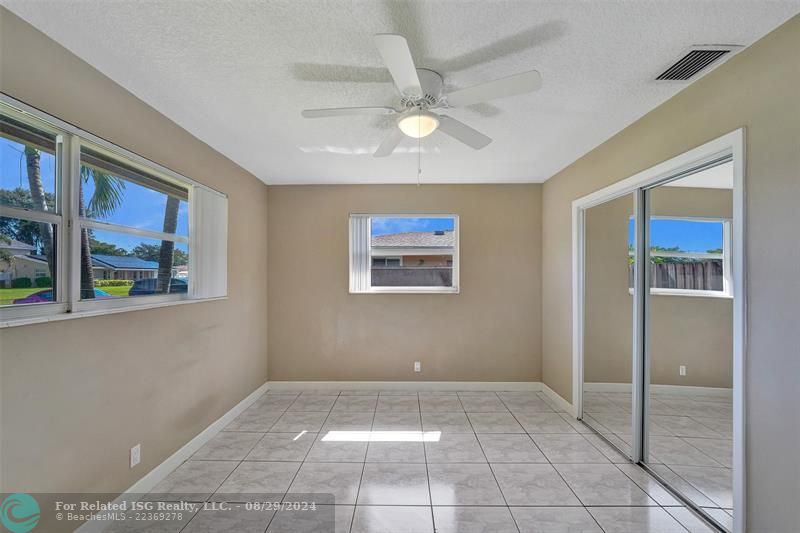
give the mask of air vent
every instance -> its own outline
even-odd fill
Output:
[[[726,45],[724,46],[712,46],[694,47],[684,54],[680,60],[670,66],[655,79],[659,81],[685,81],[689,80],[705,69],[725,56],[731,53],[739,47]]]

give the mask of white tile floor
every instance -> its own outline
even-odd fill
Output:
[[[150,496],[153,500],[171,500],[164,494],[187,493],[199,501],[247,501],[230,495],[269,493],[285,501],[303,500],[302,493],[331,493],[335,498],[335,506],[318,506],[334,515],[336,532],[380,533],[513,532],[618,532],[645,533],[710,531],[641,469],[631,464],[587,428],[559,410],[540,392],[419,392],[305,391],[288,393],[270,391],[158,485]],[[202,509],[179,520],[154,524],[149,528],[119,522],[113,531],[210,532],[332,531],[323,517],[292,509],[266,513],[245,510],[222,513]]]
[[[697,505],[705,509],[723,525],[732,530],[732,402],[730,398],[697,394],[685,395],[653,393],[650,399],[651,412],[650,421],[651,432],[649,465]],[[586,391],[584,395],[584,421],[629,454],[631,439],[631,394],[619,393]]]

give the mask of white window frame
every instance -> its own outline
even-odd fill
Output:
[[[114,309],[158,303],[176,302],[190,299],[192,295],[188,293],[143,295],[109,299],[80,299],[80,244],[81,232],[84,228],[136,236],[162,241],[166,240],[187,245],[189,258],[194,254],[190,237],[193,232],[190,224],[188,236],[167,233],[100,221],[77,215],[80,187],[72,187],[72,202],[78,229],[72,235],[73,239],[78,238],[72,248],[72,265],[79,265],[74,269],[71,281],[71,309],[78,312]],[[121,154],[116,151],[77,137],[73,141],[73,157],[71,158],[74,180],[80,180],[81,148],[87,148],[113,161],[118,161],[137,170],[186,187],[188,194],[188,205],[192,204],[193,187],[169,173],[164,172],[150,165],[143,164]]]
[[[691,289],[666,288],[650,287],[650,294],[655,295],[719,298],[733,299],[733,280],[731,264],[732,219],[723,217],[698,217],[684,216],[652,215],[649,220],[667,220],[722,223],[723,231],[723,250],[721,254],[697,252],[672,252],[650,251],[650,257],[668,257],[700,259],[721,259],[723,266],[723,287],[722,291]],[[628,292],[633,295],[633,288],[629,286]],[[629,256],[633,256],[633,252],[629,250]],[[632,215],[629,220],[635,220]]]
[[[46,211],[0,206],[0,216],[17,218],[57,225],[56,270],[56,293],[53,303],[21,304],[0,307],[0,328],[43,322],[219,299],[227,298],[227,269],[219,266],[220,261],[197,257],[197,250],[201,249],[204,254],[222,253],[226,257],[221,261],[224,265],[227,260],[227,196],[180,174],[4,94],[0,93],[0,112],[19,122],[52,135],[56,136],[56,211]],[[188,293],[131,296],[112,299],[80,300],[80,249],[81,231],[84,227],[186,244],[189,251],[189,271],[202,277],[202,283],[190,276]],[[170,234],[104,222],[78,216],[81,147],[86,147],[105,156],[170,182],[179,184],[188,190],[189,219],[189,236]],[[204,208],[211,210],[206,218],[213,219],[220,227],[215,233],[205,227],[203,232],[198,232],[199,210],[194,201],[198,194],[203,198]],[[200,234],[211,235],[212,243],[203,243]],[[209,198],[221,199],[220,205],[209,206]],[[215,268],[221,272],[216,276],[209,270]]]
[[[350,234],[349,239],[349,264],[350,284],[349,293],[354,294],[460,294],[460,241],[459,218],[458,214],[449,214],[437,213],[431,214],[351,213],[349,219]],[[394,287],[372,286],[371,279],[372,254],[371,249],[371,222],[373,218],[444,218],[453,219],[454,243],[452,273],[452,286],[448,287],[428,286],[400,286]]]

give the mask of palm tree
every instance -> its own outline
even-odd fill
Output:
[[[41,157],[39,150],[31,146],[26,145],[24,151],[26,162],[27,172],[30,190],[34,209],[41,211],[48,211],[44,189],[41,174],[41,167],[40,163]],[[52,225],[47,223],[40,223],[39,231],[51,278],[55,286],[56,277],[55,272],[55,259],[53,251],[53,234]]]
[[[121,204],[125,185],[123,180],[112,175],[81,164],[81,190],[79,196],[79,217],[100,218],[107,217]],[[91,299],[95,297],[89,232],[88,228],[81,228],[81,276],[80,291],[82,299]],[[87,205],[84,204],[83,193],[83,187],[89,180],[93,181],[94,191]]]
[[[159,263],[157,285],[157,292],[162,293],[169,293],[172,275],[172,271],[174,259],[174,241],[162,240],[159,255]],[[179,198],[169,195],[167,199],[165,210],[163,229],[163,233],[174,234],[176,231],[180,202]]]

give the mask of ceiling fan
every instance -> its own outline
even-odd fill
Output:
[[[404,136],[420,139],[438,130],[479,151],[490,143],[492,139],[456,119],[433,110],[467,106],[495,99],[536,91],[541,85],[541,75],[535,70],[529,71],[444,94],[442,76],[433,70],[416,68],[406,40],[403,36],[394,34],[376,34],[373,38],[400,95],[399,108],[389,107],[356,107],[302,110],[302,116],[306,118],[316,118],[357,115],[397,115],[397,125],[374,152],[373,157],[385,157],[391,155]]]

